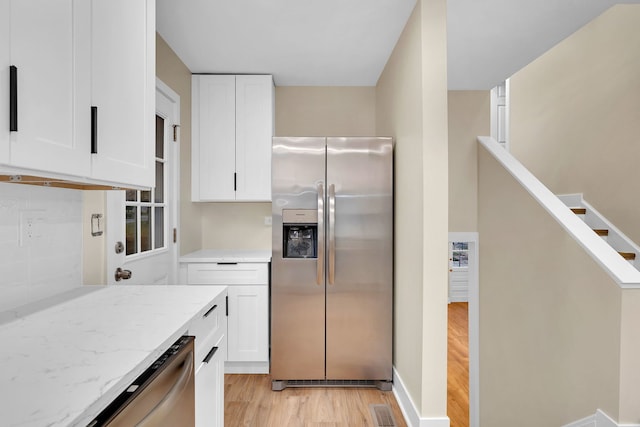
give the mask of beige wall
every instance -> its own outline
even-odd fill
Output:
[[[201,206],[196,203],[192,203],[190,194],[191,188],[191,73],[180,59],[160,36],[156,34],[156,76],[174,90],[180,97],[180,112],[181,116],[180,133],[180,201],[179,209],[180,215],[180,254],[185,254],[202,248],[202,233]]]
[[[480,135],[490,135],[490,91],[449,91],[448,96],[448,120],[449,142],[448,152],[449,160],[449,232],[462,232],[477,231],[477,155],[478,145],[476,137]]]
[[[528,426],[560,426],[594,414],[598,408],[616,419],[618,415],[621,295],[620,288],[506,171],[484,148],[479,148],[479,232],[482,237],[480,263],[480,424],[493,427]]]
[[[584,193],[585,199],[636,242],[640,242],[640,222],[636,219],[640,208],[638,193],[640,146],[640,57],[640,5],[619,5],[612,8],[512,77],[511,82],[511,151],[555,193]]]
[[[420,407],[422,398],[422,297],[423,293],[422,266],[423,207],[422,184],[422,110],[421,81],[420,6],[416,6],[378,82],[376,96],[377,133],[395,136],[395,174],[394,178],[395,192],[395,227],[394,304],[394,364],[415,404]]]
[[[422,405],[422,416],[435,417],[446,415],[447,401],[447,333],[448,263],[448,126],[447,103],[447,59],[446,0],[422,0],[421,20],[422,24],[421,44],[422,72],[423,169],[423,283],[423,331],[422,338],[423,360],[422,382],[423,386]]]
[[[445,0],[423,0],[418,2],[378,82],[376,92],[376,116],[377,134],[392,135],[396,138],[395,167],[395,275],[394,364],[421,416],[425,418],[437,418],[446,416],[446,342],[447,320],[446,316],[447,268],[447,177],[448,173],[447,148],[446,37]]]
[[[295,87],[285,86],[276,88],[275,97],[275,135],[280,136],[368,136],[375,135],[375,87]]]
[[[272,230],[271,225],[265,225],[264,218],[271,217],[271,203],[202,203],[202,248],[224,249],[271,250]]]

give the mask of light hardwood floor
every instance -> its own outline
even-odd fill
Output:
[[[398,427],[407,427],[392,392],[382,392],[376,389],[354,388],[289,388],[279,392],[271,392],[271,379],[269,375],[250,375],[229,374],[225,376],[225,427],[248,426],[257,427],[369,427],[373,425],[369,404],[387,404],[391,407]],[[448,394],[447,411],[451,427],[469,427],[468,376],[468,303],[453,303],[449,305],[448,348]]]
[[[448,307],[448,387],[447,414],[450,419],[450,427],[469,427],[469,379],[468,332],[468,303],[451,303]]]
[[[245,426],[264,427],[367,427],[373,426],[369,404],[388,404],[391,408],[398,427],[407,427],[392,392],[383,392],[373,388],[288,388],[279,392],[271,391],[271,379],[269,375],[252,375],[226,374],[225,379],[225,427]]]

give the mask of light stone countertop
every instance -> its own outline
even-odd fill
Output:
[[[4,426],[85,426],[176,340],[188,331],[191,320],[205,313],[211,302],[227,287],[221,286],[125,286],[105,287],[7,323],[0,325],[0,423]]]
[[[180,263],[208,263],[229,262],[248,263],[271,262],[271,250],[228,250],[205,249],[193,252],[180,257],[179,260]]]

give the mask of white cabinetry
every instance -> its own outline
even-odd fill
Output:
[[[224,365],[226,350],[226,331],[227,327],[226,314],[226,301],[227,293],[223,292],[213,301],[200,318],[193,321],[189,329],[188,333],[195,336],[195,362],[196,366],[195,391],[196,427],[224,427]]]
[[[12,112],[2,113],[3,126],[1,134],[2,155],[0,159],[3,163],[22,168],[86,176],[90,173],[90,62],[90,3],[79,0],[0,0],[3,23],[2,49],[8,48],[8,55],[2,57],[3,90],[2,105],[8,109],[11,92],[15,91],[17,103]],[[8,122],[10,114],[17,117],[11,126]],[[10,65],[13,70],[13,82],[10,76]]]
[[[234,362],[242,362],[250,365],[254,362],[261,362],[268,361],[268,287],[265,283],[261,285],[237,285],[229,287],[228,349],[227,358],[232,369]],[[238,363],[238,367],[243,365]]]
[[[268,263],[221,262],[201,263],[200,261],[186,264],[186,284],[191,285],[228,285],[227,352],[225,368],[226,373],[269,373],[269,282]]]
[[[195,404],[196,412],[196,427],[224,427],[224,363],[225,337],[221,337],[218,342],[214,343],[209,349],[204,359],[202,359],[196,371],[195,384],[195,388],[196,400]]]
[[[271,201],[271,139],[273,135],[273,117],[274,89],[272,75],[192,75],[192,103],[193,119],[192,142],[192,201]]]
[[[92,88],[92,106],[97,107],[96,152],[92,158],[92,178],[105,181],[119,181],[145,187],[154,187],[155,177],[155,0],[92,0]]]
[[[90,0],[0,0],[0,87],[0,162],[4,174],[40,176],[55,179],[98,184],[146,187],[153,185],[153,150],[155,74],[155,4],[153,0]],[[98,108],[96,130],[92,130],[92,105]],[[16,108],[8,107],[13,93],[16,100]],[[94,133],[97,137],[97,153],[92,138]],[[16,116],[16,122],[10,123],[9,114]]]

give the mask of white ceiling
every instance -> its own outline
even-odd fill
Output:
[[[157,30],[193,73],[273,74],[277,86],[371,86],[375,85],[417,0],[157,0]],[[449,90],[490,89],[618,1],[612,0],[448,0],[448,70]],[[640,3],[640,0],[627,0],[626,3]]]

